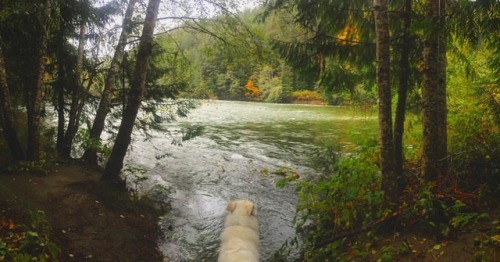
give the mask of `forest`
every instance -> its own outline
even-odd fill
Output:
[[[130,149],[134,130],[150,136],[153,130],[162,133],[162,124],[187,116],[203,100],[223,100],[274,103],[300,103],[359,108],[376,111],[378,136],[375,145],[361,145],[352,153],[328,144],[316,157],[317,178],[308,180],[287,173],[277,186],[294,185],[299,201],[296,210],[296,228],[303,235],[300,241],[288,242],[272,256],[272,261],[285,261],[291,250],[300,250],[300,261],[322,261],[334,257],[340,261],[362,259],[390,261],[407,256],[415,258],[414,244],[381,243],[385,236],[421,230],[428,232],[440,242],[430,248],[437,252],[420,258],[446,258],[442,244],[455,241],[466,231],[483,230],[481,238],[475,237],[470,258],[476,261],[495,261],[500,255],[500,211],[497,206],[500,189],[500,29],[500,2],[496,0],[372,0],[289,0],[243,1],[204,0],[200,1],[120,0],[104,1],[76,0],[0,1],[0,174],[20,173],[47,174],[58,164],[81,165],[98,168],[100,181],[126,190],[123,175],[126,155],[135,153]],[[9,236],[9,219],[3,211],[0,215],[0,259],[19,261],[21,254],[39,261],[58,261],[58,251],[20,245]],[[198,133],[189,133],[183,139],[195,137]],[[416,145],[416,150],[407,150],[410,143]]]

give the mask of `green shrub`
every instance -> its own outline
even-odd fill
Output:
[[[498,56],[498,48],[491,48],[486,45],[472,46],[466,43],[454,47],[463,55],[457,56],[455,52],[449,56],[450,62],[448,68],[450,73],[448,84],[451,92],[448,92],[449,110],[448,118],[449,124],[449,150],[451,171],[459,175],[460,189],[470,192],[477,191],[485,200],[491,196],[498,196],[500,192],[500,145],[500,92],[498,59],[491,59]]]
[[[406,219],[415,221],[419,220],[425,223],[423,225],[430,227],[438,238],[453,238],[459,231],[463,230],[476,223],[486,215],[475,212],[471,212],[465,203],[463,203],[460,199],[448,196],[444,193],[440,192],[433,192],[433,185],[419,180],[417,187],[419,192],[413,192],[414,198],[415,202],[409,203],[405,207],[407,211],[405,214]]]
[[[459,174],[460,184],[461,188],[468,191],[474,191],[480,189],[491,195],[497,195],[500,191],[500,156],[500,121],[498,116],[500,104],[491,94],[496,92],[489,90],[483,90],[480,101],[476,103],[464,104],[453,108],[449,117],[450,127],[449,137],[450,159],[452,172]]]
[[[51,231],[44,212],[39,210],[34,211],[29,211],[28,214],[30,219],[28,224],[13,224],[12,219],[9,219],[11,226],[4,227],[0,227],[0,261],[57,261],[60,251],[57,245],[50,240],[49,237]],[[0,222],[4,221],[2,217],[0,217]]]
[[[378,173],[378,167],[365,155],[352,155],[347,158],[340,159],[333,169],[332,175],[316,182],[300,181],[297,188],[300,201],[297,208],[297,221],[298,229],[305,232],[305,261],[324,261],[328,258],[335,257],[339,258],[343,256],[344,240],[340,239],[318,250],[313,249],[314,244],[329,238],[352,230],[368,224],[380,218],[383,214],[383,193],[380,189],[380,177]]]
[[[292,98],[296,100],[321,100],[323,99],[321,95],[316,91],[306,90],[299,90],[301,91],[296,91],[292,92]]]
[[[290,88],[283,87],[280,85],[270,88],[270,89],[265,99],[266,102],[277,103],[281,103],[288,102],[290,99],[290,92],[291,94]]]

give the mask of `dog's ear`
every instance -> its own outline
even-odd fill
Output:
[[[251,216],[249,215],[254,215],[255,217],[256,213],[256,209],[254,204],[252,203],[247,203],[245,207],[248,215]]]
[[[226,209],[227,211],[232,212],[235,210],[236,206],[236,201],[230,201],[227,206]]]

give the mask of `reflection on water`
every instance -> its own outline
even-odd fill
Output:
[[[267,171],[285,167],[296,170],[302,177],[315,174],[308,157],[325,141],[340,140],[342,144],[348,145],[350,134],[363,134],[375,137],[376,125],[374,118],[340,108],[324,106],[292,105],[215,101],[204,103],[187,117],[166,125],[170,134],[158,134],[148,142],[136,137],[127,160],[128,164],[143,166],[149,170],[146,188],[158,183],[176,189],[171,195],[171,210],[160,223],[165,232],[165,239],[158,246],[165,256],[165,261],[215,261],[227,203],[231,199],[249,199],[257,204],[260,233],[262,261],[269,259],[281,246],[284,242],[295,237],[295,231],[292,222],[297,201],[292,184],[280,190],[274,186],[280,177],[269,175]],[[298,254],[291,254],[290,261]]]

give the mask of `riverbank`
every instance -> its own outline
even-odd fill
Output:
[[[49,169],[46,175],[34,175],[26,173],[0,175],[0,222],[9,221],[0,227],[1,240],[10,241],[4,235],[17,230],[22,225],[29,225],[33,223],[33,218],[28,215],[29,211],[42,210],[45,214],[51,229],[50,239],[60,248],[59,261],[162,261],[162,256],[157,247],[159,232],[158,222],[159,212],[139,201],[131,200],[127,192],[122,192],[99,182],[100,174],[99,170],[78,164],[73,163],[55,166]]]
[[[295,91],[291,94],[290,101],[289,103],[294,104],[301,104],[320,105],[326,105],[328,104],[319,92],[315,91],[305,90],[301,90],[303,91]]]
[[[158,220],[160,213],[139,201],[131,201],[127,192],[120,192],[99,182],[100,174],[99,170],[73,163],[53,167],[44,175],[34,175],[26,173],[0,175],[0,242],[22,241],[7,235],[27,229],[23,226],[40,222],[27,215],[26,211],[42,210],[46,215],[51,231],[50,238],[61,250],[57,261],[162,261],[163,258],[157,247],[159,236]],[[481,211],[486,217],[480,223],[462,231],[454,240],[440,241],[435,240],[435,232],[418,230],[410,228],[395,235],[379,236],[378,245],[367,247],[374,257],[397,257],[403,260],[417,260],[432,261],[436,260],[455,261],[462,258],[466,261],[483,258],[497,260],[499,252],[498,220],[500,209],[496,208]],[[2,260],[2,249],[0,245],[0,260]]]
[[[327,102],[321,99],[295,99],[290,101],[290,104],[300,104],[317,105],[327,105]]]

